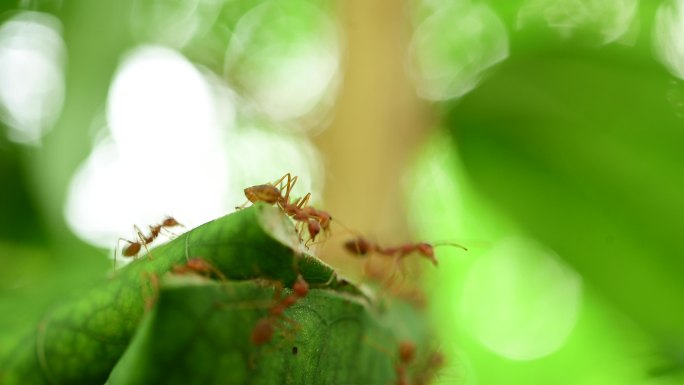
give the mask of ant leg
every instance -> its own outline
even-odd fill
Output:
[[[279,187],[283,187],[282,186],[283,181],[287,178],[288,182],[288,184],[291,179],[291,176],[289,172],[288,172],[275,181],[271,183],[271,185]]]
[[[141,290],[143,298],[145,310],[147,312],[151,310],[154,306],[159,294],[159,280],[156,274],[145,271],[141,271]]]
[[[301,209],[307,205],[309,201],[311,196],[311,193],[307,193],[303,198],[298,199],[295,205],[300,209]]]
[[[285,204],[289,204],[289,197],[292,190],[298,179],[297,176],[292,177],[290,173],[287,173],[279,179],[272,183],[272,185],[277,187],[281,191],[285,190],[285,194],[283,198]],[[288,181],[284,183],[285,179]]]
[[[295,342],[297,333],[302,329],[301,324],[291,318],[281,315],[278,320],[281,321],[279,326],[279,330],[282,335],[284,339],[290,342]],[[284,327],[288,325],[290,327]]]
[[[140,241],[141,245],[145,248],[147,257],[151,260],[152,258],[152,254],[151,254],[149,249],[147,246],[146,238],[140,229],[137,225],[134,225],[134,228]]]
[[[290,194],[298,179],[298,176],[296,176],[291,179],[288,178],[288,182],[286,185],[286,192],[284,197],[285,203],[289,202],[289,198]],[[289,172],[288,175],[289,177]]]
[[[283,283],[279,281],[275,281],[273,285],[274,285],[274,296],[272,302],[274,304],[278,302],[282,299]]]
[[[212,273],[216,275],[222,282],[226,282],[227,280],[226,276],[217,268],[212,264],[205,260],[203,266],[210,274]],[[189,251],[189,233],[185,233],[185,239],[184,246],[185,250],[186,266],[190,264]]]
[[[164,227],[162,227],[161,230],[169,239],[173,239],[179,235],[171,231]]]
[[[391,272],[387,278],[383,281],[382,285],[387,288],[389,288],[393,285],[396,278],[397,273],[399,269],[400,257],[399,255],[393,257],[392,262],[393,267]]]
[[[311,248],[309,246],[314,244],[314,243],[313,239],[309,237],[304,243],[304,247],[308,250]]]
[[[211,273],[215,274],[222,282],[226,282],[227,280],[226,276],[217,268],[211,264],[210,265],[207,261],[208,266],[208,270],[209,269]]]
[[[373,275],[371,264],[371,259],[369,255],[365,260],[362,266],[362,276],[361,285],[364,285],[368,280],[372,279],[372,273]]]
[[[307,247],[308,249],[308,246],[316,246],[320,244],[322,244],[328,240],[328,238],[324,239],[323,239],[316,241],[310,239],[306,241],[305,246],[308,245]]]
[[[117,258],[118,254],[118,250],[120,242],[123,239],[121,238],[120,238],[116,241],[115,246],[115,251],[113,263],[114,266],[112,267],[116,268]]]
[[[296,181],[297,177],[293,178],[292,178],[290,173],[288,172],[270,185],[275,186],[281,191],[282,191],[284,186],[283,187],[284,180],[287,179],[287,181],[285,185],[288,189],[288,195],[286,196],[289,196],[289,192]],[[287,198],[286,201],[287,203]]]
[[[396,285],[399,289],[403,284],[406,279],[407,271],[406,272],[406,267],[402,260],[401,261],[402,256],[401,255],[396,257],[395,262],[395,268],[398,273],[399,277],[399,281]]]
[[[295,224],[295,230],[296,232],[300,243],[303,242],[304,226],[304,222],[302,221],[297,221]]]

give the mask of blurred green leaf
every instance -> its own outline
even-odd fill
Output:
[[[250,340],[251,331],[259,319],[268,314],[268,305],[273,297],[273,289],[251,282],[213,284],[205,282],[174,282],[162,290],[158,305],[148,316],[119,364],[114,370],[108,384],[246,384],[385,384],[394,376],[392,356],[374,347],[397,345],[388,330],[382,330],[377,322],[368,314],[365,302],[358,297],[346,296],[330,290],[313,290],[284,314],[291,322],[282,321],[277,330],[281,331],[268,345],[256,346]]]
[[[34,325],[28,333],[15,335],[13,347],[0,349],[4,356],[0,358],[0,373],[5,384],[84,384],[103,383],[132,338],[144,314],[145,306],[154,300],[156,278],[192,257],[202,257],[221,271],[230,279],[266,278],[280,281],[289,287],[299,273],[313,286],[328,287],[353,292],[349,285],[336,279],[335,271],[315,258],[301,253],[298,237],[289,219],[278,209],[263,205],[256,205],[208,223],[179,237],[172,242],[152,250],[150,257],[140,258],[126,267],[113,273],[107,280],[53,306],[44,315],[38,325]]]
[[[24,156],[18,145],[9,143],[4,136],[4,129],[0,133],[0,185],[6,186],[0,190],[0,232],[0,241],[9,241],[13,243],[30,243],[34,245],[46,245],[46,236],[40,216],[31,189],[30,178],[23,163]]]
[[[138,259],[95,286],[51,307],[36,325],[29,326],[26,333],[16,335],[13,347],[0,349],[0,377],[4,384],[84,384],[103,383],[126,349],[126,353],[109,380],[110,384],[177,383],[243,383],[249,379],[250,383],[388,383],[394,377],[398,336],[423,344],[427,335],[421,317],[399,305],[369,313],[369,300],[345,281],[338,279],[331,268],[300,250],[299,238],[291,222],[279,209],[264,205],[256,205],[208,223],[152,250],[147,257]],[[307,297],[286,312],[287,321],[282,321],[281,333],[270,343],[260,347],[250,342],[251,332],[258,319],[266,315],[273,296],[273,289],[255,281],[214,283],[198,277],[166,276],[168,271],[194,257],[202,257],[232,280],[266,279],[279,281],[289,287],[300,273],[314,288]],[[385,327],[398,317],[402,319],[402,326]],[[158,298],[156,291],[161,279],[162,295]],[[156,303],[151,313],[144,311]],[[429,364],[423,359],[420,368]]]
[[[684,293],[684,245],[678,240],[684,225],[684,152],[683,88],[681,82],[674,81],[653,59],[634,56],[622,48],[606,48],[600,51],[566,46],[512,57],[476,90],[451,107],[448,124],[458,144],[458,151],[476,186],[494,202],[507,211],[530,233],[550,246],[611,298],[661,342],[665,348],[680,351],[684,348],[684,308],[681,304]]]

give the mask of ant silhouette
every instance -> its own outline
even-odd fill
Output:
[[[146,237],[137,225],[133,226],[138,238],[138,241],[133,241],[122,238],[119,238],[115,249],[115,265],[116,263],[116,258],[118,254],[117,250],[120,242],[123,241],[128,243],[128,245],[122,248],[121,256],[128,257],[135,257],[140,253],[142,246],[146,249],[151,258],[147,246],[155,240],[160,234],[162,230],[178,226],[184,227],[175,218],[168,216],[160,224],[153,226],[149,226],[150,230],[150,235]]]
[[[457,247],[467,251],[467,247],[454,243],[442,243],[433,245],[425,242],[409,243],[394,247],[382,247],[377,244],[372,242],[361,236],[345,242],[344,246],[347,251],[352,254],[359,257],[365,257],[371,254],[376,253],[384,256],[393,257],[397,262],[406,257],[414,253],[429,260],[437,267],[438,263],[433,249],[437,246],[447,245]]]

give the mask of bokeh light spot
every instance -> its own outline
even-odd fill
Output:
[[[68,222],[77,234],[97,245],[111,247],[119,236],[132,233],[132,224],[146,225],[155,224],[166,215],[172,215],[188,227],[193,227],[225,213],[230,205],[226,197],[229,175],[223,127],[219,127],[217,113],[211,88],[199,71],[178,52],[160,47],[142,47],[131,52],[122,63],[112,83],[107,106],[107,115],[112,136],[100,142],[73,178],[66,211]],[[221,108],[232,108],[224,99]]]
[[[202,144],[215,129],[216,112],[212,93],[207,83],[199,71],[179,53],[165,48],[149,46],[136,49],[123,61],[110,89],[107,116],[113,137],[122,150],[137,153],[150,152],[150,144],[154,143],[157,149],[171,148],[182,143],[187,149]],[[161,153],[159,160],[172,156],[167,153]]]
[[[504,25],[495,13],[485,5],[477,5],[465,2],[441,8],[425,20],[416,30],[411,45],[412,74],[415,80],[418,93],[421,97],[431,100],[444,100],[459,97],[473,89],[481,79],[483,71],[506,58],[508,54],[508,37]]]
[[[559,349],[575,326],[581,303],[581,281],[578,275],[560,262],[555,254],[532,240],[523,238],[508,238],[501,241],[486,255],[477,261],[468,274],[465,284],[462,300],[459,304],[459,310],[476,338],[486,347],[504,357],[515,360],[531,360],[546,356]]]
[[[337,87],[340,52],[338,32],[336,26],[330,16],[310,3],[297,1],[284,2],[270,1],[256,7],[244,15],[239,21],[225,56],[225,74],[240,92],[254,103],[253,108],[266,114],[272,119],[279,121],[291,120],[311,113],[324,115],[332,105],[332,99]],[[317,123],[317,119],[306,119],[311,123]]]
[[[177,48],[185,47],[193,38],[206,32],[213,24],[220,13],[220,8],[223,4],[224,0],[134,0],[131,9],[130,23],[134,35],[142,41],[166,45]]]
[[[620,40],[629,35],[638,9],[638,0],[529,0],[522,6],[518,16],[518,27],[523,27],[534,21],[542,21],[565,37],[569,37],[578,30],[582,29],[598,33],[600,37],[599,44],[606,44]]]
[[[47,14],[35,12],[21,12],[4,22],[0,28],[0,119],[10,127],[9,139],[21,143],[37,143],[40,139],[54,124],[61,112],[65,93],[64,64],[66,54],[65,46],[61,36],[61,23],[56,17]]]
[[[658,57],[673,74],[680,79],[684,79],[684,2],[680,0],[663,3],[658,9],[656,16],[653,38],[654,48]]]

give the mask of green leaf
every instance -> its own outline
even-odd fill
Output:
[[[421,356],[406,372],[415,378],[424,378],[431,372],[435,355],[423,350],[429,334],[420,314],[392,301],[379,308],[347,281],[338,278],[334,270],[302,250],[300,240],[292,222],[279,208],[258,204],[193,229],[115,272],[104,281],[48,309],[42,319],[20,338],[13,349],[1,349],[0,376],[4,384],[103,384],[114,367],[121,360],[109,379],[109,384],[174,383],[278,383],[296,384],[340,383],[387,384],[395,377],[399,340],[410,340],[418,345]],[[273,280],[290,287],[300,274],[312,288],[308,295],[287,311],[278,324],[277,335],[267,344],[258,346],[251,342],[251,333],[258,321],[268,314],[274,295]],[[199,256],[222,272],[226,278],[217,283],[197,276],[178,276],[171,273],[173,268]]]
[[[394,377],[393,356],[376,347],[397,346],[389,330],[383,330],[374,318],[369,315],[366,302],[360,297],[349,296],[327,289],[314,289],[284,314],[290,320],[278,323],[279,334],[268,344],[257,346],[250,341],[250,335],[257,321],[268,314],[268,306],[273,296],[273,289],[253,282],[227,283],[201,282],[176,279],[162,290],[158,304],[153,312],[148,315],[125,355],[113,372],[107,385],[163,384],[386,384]]]
[[[337,280],[335,272],[316,258],[303,254],[293,224],[279,209],[264,205],[255,205],[201,226],[150,252],[150,256],[141,258],[114,273],[101,283],[80,292],[47,310],[41,321],[20,338],[13,348],[1,350],[5,355],[0,358],[0,376],[4,384],[84,384],[103,383],[132,338],[143,317],[146,305],[154,302],[155,282],[175,265],[184,264],[190,257],[202,257],[221,271],[229,279],[240,280],[262,278],[281,281],[286,286],[291,285],[299,272],[312,286],[336,288],[354,291],[347,283]]]
[[[531,234],[550,246],[662,343],[663,348],[681,351],[684,347],[684,258],[684,245],[680,242],[684,221],[684,135],[682,113],[684,94],[681,82],[674,81],[654,60],[633,55],[621,48],[585,50],[567,46],[512,57],[476,90],[452,107],[448,124],[458,144],[459,153],[477,188],[511,215]]]

